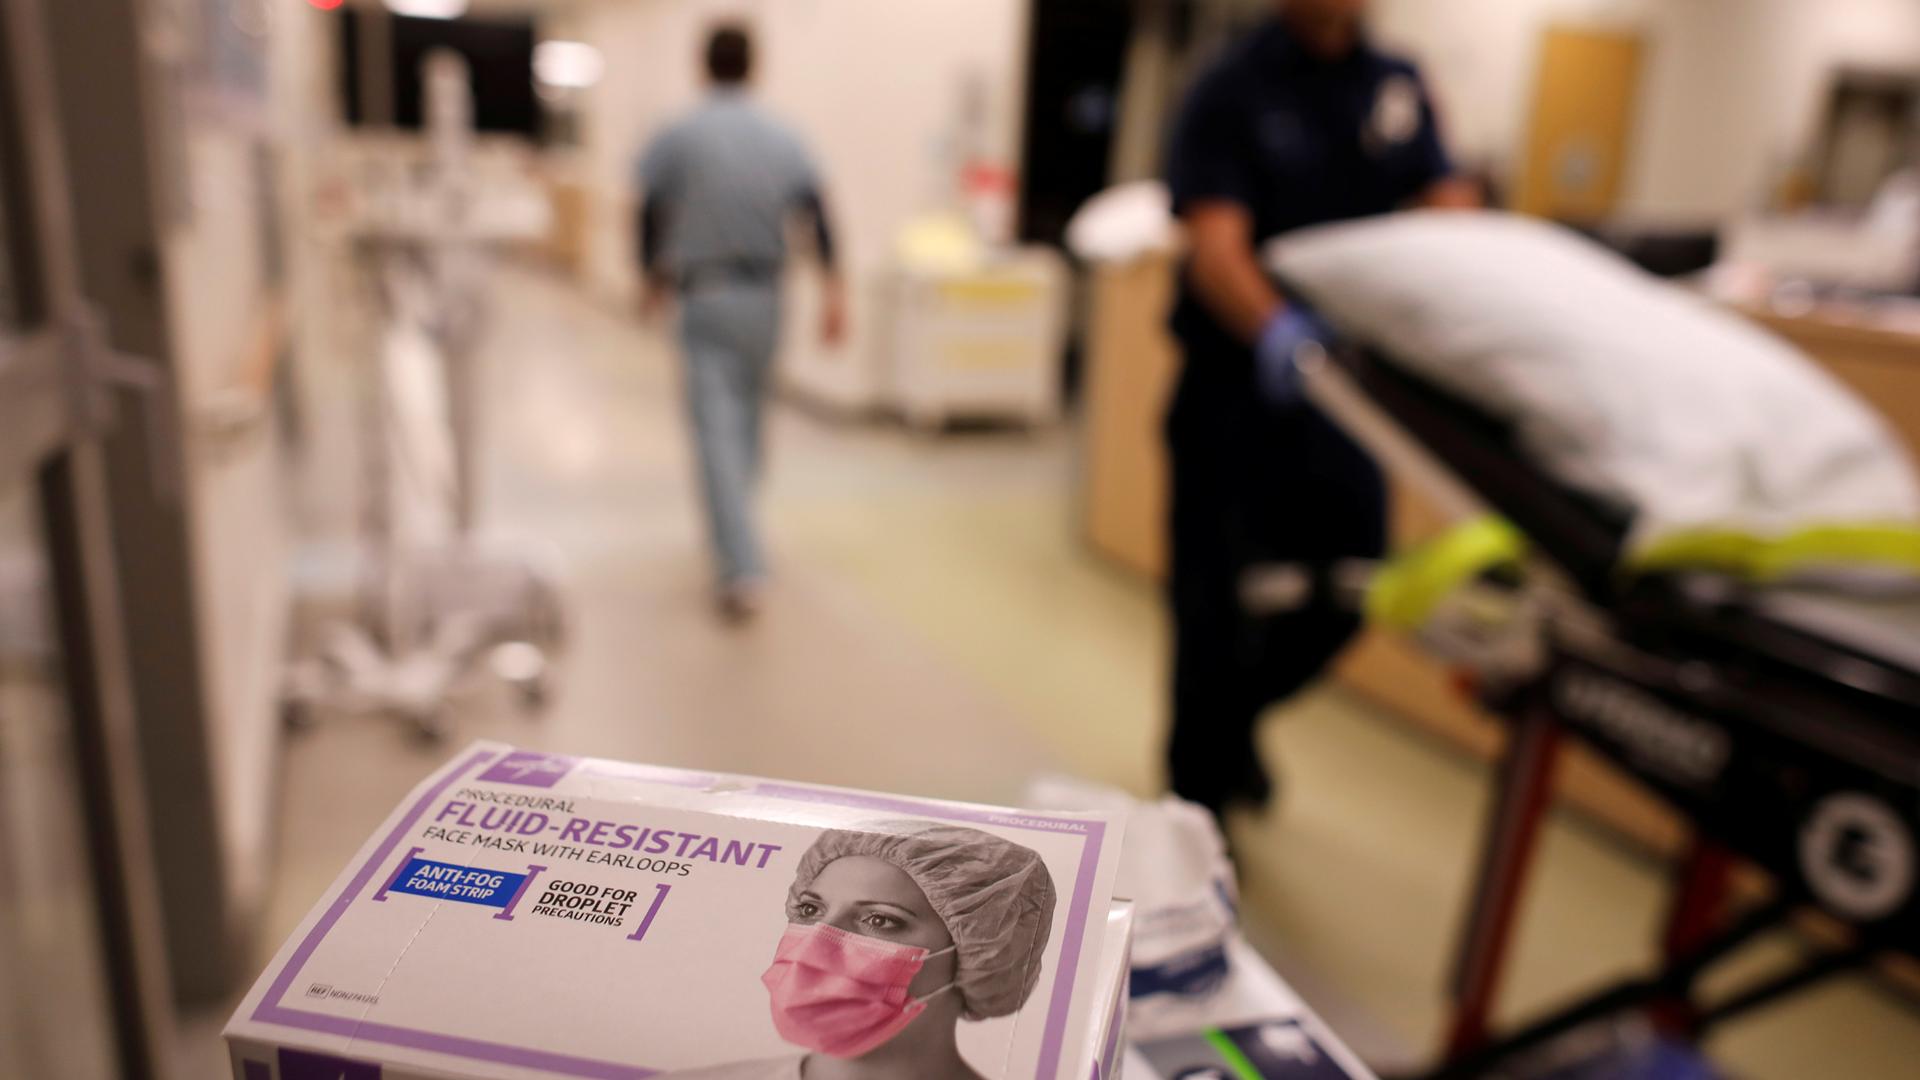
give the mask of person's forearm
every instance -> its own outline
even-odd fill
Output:
[[[644,277],[651,283],[662,281],[667,277],[665,262],[665,226],[663,210],[658,199],[650,195],[644,199],[636,216],[637,228],[636,244]]]
[[[1479,184],[1467,177],[1455,175],[1446,177],[1428,186],[1417,199],[1418,206],[1430,209],[1482,209],[1485,204],[1484,195]]]
[[[844,340],[847,330],[848,311],[844,281],[837,267],[832,265],[822,265],[822,279],[821,336],[824,343],[830,346],[838,346]]]
[[[839,274],[839,250],[833,241],[833,224],[828,216],[828,207],[818,188],[809,188],[801,193],[801,210],[814,228],[814,256],[820,260],[820,272],[833,292],[841,291],[841,278]]]
[[[1189,246],[1187,274],[1191,288],[1216,321],[1246,343],[1253,344],[1276,315],[1285,308],[1285,300],[1257,263],[1252,215],[1243,206],[1229,199],[1198,201],[1183,212]]]
[[[809,189],[801,196],[801,210],[809,219],[813,227],[816,254],[828,278],[835,279],[838,273],[837,250],[834,234],[823,199],[817,190]]]
[[[1260,269],[1250,243],[1217,242],[1197,246],[1191,257],[1188,274],[1195,293],[1215,319],[1241,340],[1251,343],[1257,340],[1263,329],[1285,305],[1285,299]]]

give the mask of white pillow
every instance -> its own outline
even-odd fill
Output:
[[[1410,371],[1516,425],[1519,442],[1552,474],[1589,494],[1624,502],[1637,512],[1629,546],[1640,551],[1680,531],[1730,529],[1765,538],[1812,526],[1920,523],[1920,486],[1905,453],[1879,417],[1795,348],[1737,315],[1651,276],[1575,233],[1540,221],[1495,213],[1415,212],[1302,230],[1276,240],[1267,254],[1272,269],[1342,333],[1380,349]]]

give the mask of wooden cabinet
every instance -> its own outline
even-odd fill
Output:
[[[1174,265],[1170,256],[1158,255],[1094,269],[1087,323],[1086,405],[1082,438],[1081,492],[1084,535],[1098,553],[1130,571],[1158,579],[1166,563],[1166,465],[1161,424],[1179,367],[1179,353],[1165,326],[1173,295]]]
[[[1903,439],[1910,453],[1920,461],[1920,311],[1908,316],[1902,324],[1871,311],[1844,309],[1791,317],[1750,310],[1751,318],[1802,348],[1880,412]]]

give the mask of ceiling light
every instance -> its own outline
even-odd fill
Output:
[[[595,85],[602,77],[605,67],[602,55],[594,46],[578,41],[550,40],[537,44],[533,54],[533,71],[538,82],[547,86],[566,89],[583,89]]]
[[[393,14],[410,17],[432,19],[454,19],[466,14],[470,0],[384,0],[386,6]]]

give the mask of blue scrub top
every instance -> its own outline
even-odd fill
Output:
[[[661,212],[664,235],[661,269],[675,275],[718,263],[778,268],[786,256],[786,225],[794,212],[818,200],[818,173],[801,139],[737,88],[716,90],[649,143],[636,168],[637,185]]]
[[[1177,213],[1198,201],[1227,200],[1243,205],[1253,216],[1256,245],[1296,228],[1385,213],[1401,207],[1452,172],[1425,85],[1411,62],[1383,53],[1364,41],[1347,57],[1329,62],[1301,46],[1276,18],[1235,44],[1198,80],[1175,121],[1168,159],[1168,181]],[[1183,274],[1182,292],[1172,325],[1188,350],[1245,354],[1246,347],[1217,324],[1186,287]],[[1218,369],[1232,365],[1188,363],[1189,378],[1198,366]]]

